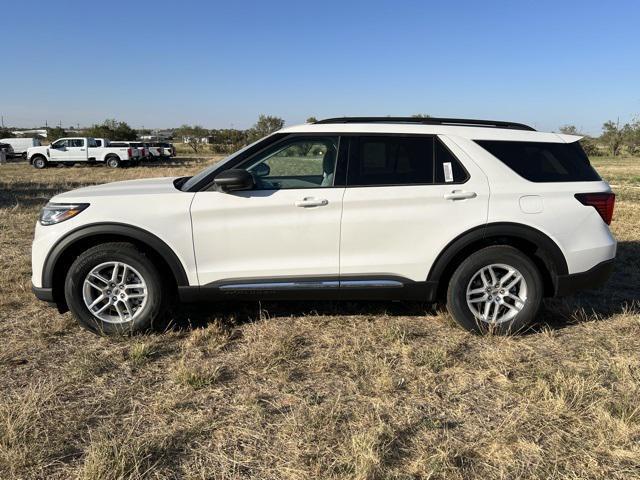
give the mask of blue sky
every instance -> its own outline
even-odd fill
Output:
[[[0,110],[6,125],[29,126],[44,124],[84,125],[112,118],[128,121],[133,127],[167,127],[196,122],[208,128],[249,127],[261,112],[281,116],[290,124],[301,123],[309,116],[430,114],[436,116],[503,119],[529,123],[550,131],[570,122],[590,133],[597,133],[605,120],[619,118],[624,123],[640,113],[640,1],[345,1],[152,1],[104,2],[3,0],[1,26],[3,58],[0,79]]]

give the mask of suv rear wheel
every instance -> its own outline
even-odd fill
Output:
[[[108,167],[113,168],[118,168],[120,165],[120,159],[116,156],[111,156],[106,159],[106,163]]]
[[[457,322],[468,330],[480,333],[489,332],[503,334],[516,333],[522,330],[533,321],[541,304],[543,288],[540,274],[534,263],[518,249],[508,246],[491,246],[475,252],[462,262],[452,276],[447,294],[447,308]]]
[[[148,330],[160,317],[164,309],[166,293],[158,270],[144,252],[129,243],[117,243],[113,242],[95,246],[82,253],[73,263],[68,271],[65,283],[65,297],[67,304],[82,326],[96,333],[103,334],[128,334]]]

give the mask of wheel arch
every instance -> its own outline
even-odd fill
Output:
[[[557,277],[568,273],[568,267],[565,257],[557,243],[544,233],[532,227],[522,224],[506,222],[499,222],[476,227],[463,233],[450,242],[437,257],[429,272],[427,280],[438,283],[437,298],[444,298],[451,276],[460,263],[471,254],[485,247],[493,245],[509,245],[519,249],[535,263],[543,278],[544,296],[553,296],[557,288]]]
[[[64,285],[64,278],[73,261],[85,250],[100,243],[123,241],[133,243],[151,256],[154,262],[160,269],[163,276],[167,276],[174,281],[176,287],[189,285],[188,278],[184,266],[173,250],[162,240],[155,235],[141,228],[125,224],[111,223],[101,223],[84,226],[70,232],[58,241],[50,251],[45,261],[42,276],[42,288],[51,288],[54,300],[60,310],[65,312],[67,308],[63,293]]]

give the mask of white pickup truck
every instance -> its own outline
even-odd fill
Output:
[[[27,158],[30,164],[39,169],[45,168],[49,165],[56,164],[72,165],[76,163],[103,163],[112,168],[115,168],[126,165],[133,159],[133,153],[131,147],[120,147],[108,146],[98,147],[94,138],[86,137],[72,137],[70,138],[62,138],[47,146],[32,147],[27,150]]]
[[[142,157],[142,153],[140,149],[131,146],[129,142],[123,141],[112,141],[108,139],[104,138],[94,138],[97,148],[110,147],[122,147],[127,148],[131,147],[132,153],[132,157],[129,163],[134,166],[138,165]]]

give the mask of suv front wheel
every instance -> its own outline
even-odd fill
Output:
[[[81,325],[98,334],[129,334],[150,329],[163,313],[166,295],[159,271],[143,251],[128,243],[115,242],[97,245],[83,252],[73,263],[68,271],[65,283],[65,298],[68,306]]]
[[[447,294],[447,307],[454,319],[462,326],[468,330],[480,333],[491,332],[502,334],[516,333],[521,331],[533,321],[541,304],[543,288],[540,274],[535,264],[522,251],[510,246],[491,246],[473,253],[461,263],[452,275]]]

